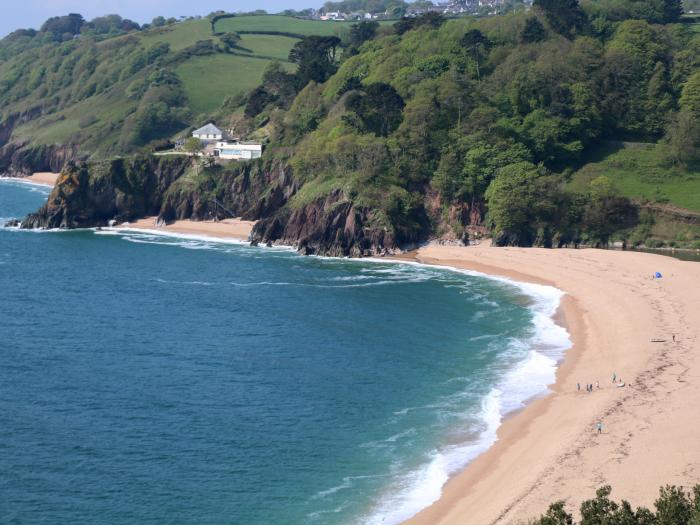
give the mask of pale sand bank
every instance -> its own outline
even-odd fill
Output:
[[[43,185],[51,186],[51,187],[55,186],[57,180],[60,175],[59,173],[38,172],[30,176],[25,177],[21,179],[25,181]]]
[[[213,221],[199,221],[179,220],[166,225],[156,225],[157,217],[148,217],[132,223],[126,223],[119,226],[135,229],[156,231],[162,231],[168,233],[175,234],[198,235],[224,239],[248,240],[255,222],[238,219],[227,219],[215,222]]]
[[[533,401],[527,408],[507,419],[498,432],[499,441],[446,484],[441,499],[408,522],[412,525],[516,523],[544,512],[550,503],[564,498],[569,509],[577,511],[582,500],[593,497],[596,487],[610,483],[615,499],[624,498],[636,505],[652,506],[661,484],[690,485],[700,482],[700,340],[700,264],[652,254],[587,249],[569,250],[442,246],[432,245],[419,249],[414,258],[420,262],[465,268],[525,281],[550,284],[568,293],[562,305],[574,345],[559,368],[552,395]],[[628,384],[623,388],[615,388],[611,382],[613,371]],[[600,389],[587,394],[585,384],[600,381]],[[603,422],[603,435],[596,435],[596,421]],[[663,279],[650,279],[656,270],[663,274]],[[651,343],[650,339],[667,339],[665,343]]]

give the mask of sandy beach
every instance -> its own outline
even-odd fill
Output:
[[[165,232],[175,234],[198,235],[224,239],[248,240],[253,227],[255,223],[252,221],[246,221],[239,219],[227,219],[215,222],[211,221],[199,221],[179,220],[166,225],[156,225],[157,217],[148,217],[132,223],[126,223],[119,226],[125,228]]]
[[[615,499],[625,498],[635,505],[653,506],[660,485],[672,484],[689,486],[700,482],[700,428],[697,417],[700,395],[699,333],[700,323],[700,264],[652,254],[588,249],[570,250],[443,246],[430,245],[417,251],[413,257],[420,262],[465,268],[524,281],[553,285],[566,292],[561,313],[575,343],[560,366],[550,395],[531,402],[525,409],[507,418],[499,430],[497,443],[446,484],[441,499],[407,522],[412,525],[517,523],[542,514],[550,503],[563,498],[569,511],[577,511],[582,500],[593,497],[596,488],[610,483]],[[624,381],[626,387],[615,387],[612,382],[613,373]],[[601,384],[591,394],[585,390],[586,383]],[[603,433],[597,434],[597,421],[602,421]],[[656,270],[662,273],[662,279],[651,279]]]
[[[39,172],[21,179],[25,181],[48,186],[54,187],[60,174],[58,173],[43,172]]]

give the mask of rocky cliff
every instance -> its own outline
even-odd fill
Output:
[[[337,190],[302,205],[293,199],[300,187],[290,167],[282,161],[266,160],[223,166],[204,166],[185,157],[149,156],[97,162],[68,162],[44,206],[35,213],[28,216],[21,223],[23,228],[72,228],[106,226],[112,221],[121,223],[148,216],[158,216],[167,222],[180,219],[202,220],[235,216],[257,221],[251,240],[255,243],[294,245],[303,252],[335,256],[365,256],[389,253],[400,246],[419,242],[427,237],[429,230],[427,216],[420,215],[421,226],[402,229],[384,212],[357,205],[343,191]]]
[[[257,222],[252,233],[252,242],[277,243],[296,246],[302,253],[335,256],[344,256],[359,257],[389,253],[398,247],[403,239],[398,239],[393,228],[385,222],[379,213],[356,205],[339,190],[325,197],[300,207],[290,206],[273,215]]]
[[[184,174],[189,164],[189,159],[180,157],[169,158],[146,156],[129,159],[119,159],[95,163],[82,163],[69,162],[65,167],[46,203],[37,212],[26,217],[22,222],[22,228],[72,228],[104,226],[112,220],[123,222],[149,215],[156,215],[160,212],[163,196],[169,187]]]
[[[36,172],[60,172],[67,162],[84,159],[85,155],[80,153],[79,148],[73,145],[39,145],[31,146],[24,144],[10,143],[0,147],[0,174],[17,177],[26,176]]]

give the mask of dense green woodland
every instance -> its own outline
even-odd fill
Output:
[[[536,0],[533,9],[490,18],[446,20],[434,14],[402,19],[390,26],[369,22],[355,24],[334,35],[299,34],[290,18],[286,58],[274,62],[269,54],[257,88],[236,92],[195,113],[180,71],[187,60],[244,55],[247,34],[217,31],[227,20],[211,24],[214,33],[193,36],[188,46],[150,36],[155,30],[167,35],[183,29],[158,28],[105,39],[89,36],[11,53],[0,61],[0,107],[5,121],[18,121],[7,139],[32,141],[32,122],[42,122],[60,140],[76,140],[95,158],[152,149],[192,128],[193,119],[208,117],[242,135],[268,140],[263,166],[277,163],[292,169],[294,193],[274,214],[283,223],[316,205],[324,215],[347,203],[363,218],[363,229],[387,232],[382,249],[435,237],[465,240],[491,233],[498,244],[557,246],[585,243],[597,245],[620,239],[632,244],[700,246],[700,80],[700,36],[691,24],[681,22],[682,7],[677,0],[596,0],[580,4],[575,0]],[[187,179],[190,191],[226,196],[221,170],[235,174],[243,166],[198,170]],[[72,120],[71,138],[61,135],[61,123]],[[81,116],[77,130],[69,113],[77,107]],[[225,66],[211,69],[211,76],[227,75]],[[268,36],[283,37],[279,30]]]
[[[690,493],[681,487],[667,486],[660,488],[659,496],[655,502],[654,511],[641,507],[635,509],[626,501],[617,502],[610,498],[612,490],[610,486],[601,487],[596,492],[596,497],[585,501],[581,504],[580,511],[581,521],[575,522],[571,514],[566,511],[565,502],[561,501],[552,504],[544,515],[538,519],[529,521],[527,525],[572,525],[576,523],[582,525],[700,525],[700,485],[696,485]]]

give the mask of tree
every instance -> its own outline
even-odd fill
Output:
[[[585,13],[581,10],[578,0],[533,0],[533,7],[538,11],[542,13],[554,31],[568,37],[581,32],[585,24],[586,18]]]
[[[226,47],[228,51],[232,51],[239,45],[241,38],[239,34],[234,32],[225,33],[219,37],[221,41]]]
[[[278,61],[272,61],[264,71],[261,85],[254,89],[249,96],[245,108],[245,115],[248,117],[254,117],[263,111],[267,105],[274,103],[278,107],[286,109],[291,105],[297,92],[297,83],[295,75],[287,72]]]
[[[657,511],[657,520],[659,525],[686,525],[690,519],[693,512],[692,503],[689,497],[681,487],[671,486],[668,485],[660,489],[659,497],[654,504]]]
[[[673,118],[669,124],[666,135],[666,140],[670,146],[671,154],[671,159],[675,164],[684,165],[700,159],[700,124],[697,119],[690,111],[683,109]]]
[[[65,34],[71,35],[75,35],[80,33],[82,26],[86,23],[81,14],[72,13],[66,16],[60,16],[49,18],[41,27],[41,31],[51,33],[58,38]]]
[[[402,113],[405,104],[402,98],[392,86],[384,83],[373,83],[363,88],[363,91],[354,91],[346,100],[345,107],[356,114],[360,121],[360,127],[362,131],[373,133],[378,136],[387,136],[399,126],[403,118]]]
[[[662,14],[660,18],[657,22],[663,24],[675,23],[679,22],[683,13],[683,7],[682,0],[656,0],[660,1],[662,6],[661,11]]]
[[[83,29],[88,28],[93,34],[117,34],[134,30],[139,28],[138,24],[128,19],[124,19],[118,15],[114,14],[95,18],[85,25]]]
[[[511,245],[528,246],[532,244],[535,236],[535,228],[537,189],[536,181],[539,176],[536,166],[529,162],[520,162],[503,167],[489,186],[485,194],[488,210],[487,221],[492,228],[495,245]]]
[[[679,102],[681,109],[689,111],[695,118],[700,118],[700,71],[697,71],[689,77],[683,86],[681,97]]]
[[[201,140],[195,137],[190,137],[186,139],[183,145],[183,150],[193,156],[197,156],[204,148],[203,144]]]
[[[558,502],[551,504],[546,514],[542,516],[531,525],[573,525],[573,516],[565,511],[563,500]]]
[[[638,208],[626,198],[620,196],[610,180],[603,175],[590,182],[589,189],[588,202],[585,207],[583,219],[583,227],[590,241],[597,245],[607,245],[613,233],[618,230],[634,226],[638,221]],[[611,488],[608,486],[598,489],[596,499],[582,503],[582,517],[591,516],[588,520],[584,519],[580,525],[595,525],[604,522],[602,516],[617,511],[618,505],[609,499]]]
[[[376,34],[376,32],[379,27],[379,23],[375,21],[363,21],[357,24],[353,24],[350,28],[347,39],[348,41],[348,51],[351,55],[357,53],[357,49],[365,42],[372,39]]]
[[[520,41],[525,44],[539,42],[545,39],[546,35],[546,31],[545,28],[538,18],[533,16],[526,19],[524,27],[520,35]]]
[[[488,139],[476,134],[462,137],[455,141],[451,141],[451,145],[443,155],[435,175],[435,184],[441,193],[445,201],[456,200],[470,200],[473,206],[477,199],[481,199],[489,185],[499,171],[505,166],[523,161],[531,161],[531,154],[523,145],[512,141]]]
[[[403,17],[393,25],[395,33],[398,35],[402,35],[410,30],[422,27],[427,27],[433,29],[440,27],[445,21],[445,19],[442,14],[431,11],[415,17]]]
[[[262,112],[268,104],[274,102],[275,97],[267,91],[262,84],[254,89],[249,96],[245,106],[244,113],[246,117],[253,118]]]
[[[618,510],[618,504],[609,499],[612,490],[610,486],[603,486],[596,491],[596,498],[585,501],[581,504],[581,525],[600,525],[610,522],[612,515]]]
[[[477,80],[480,81],[480,62],[486,58],[491,47],[492,47],[492,43],[482,32],[477,29],[473,29],[468,31],[467,31],[460,41],[461,46],[465,49],[470,57],[475,63],[476,66]]]
[[[298,64],[297,76],[300,89],[312,80],[318,83],[323,83],[337,70],[336,59],[336,52],[337,48],[340,43],[340,38],[333,36],[308,36],[295,44],[289,54],[289,60],[294,63]]]

